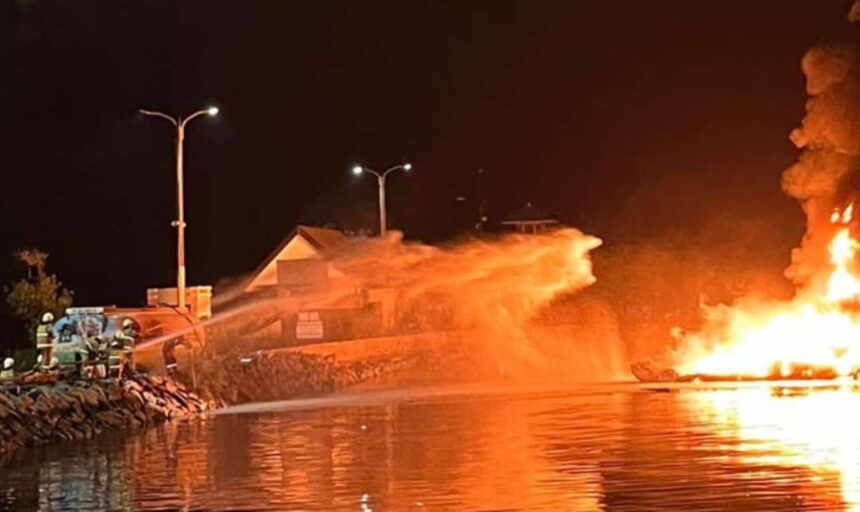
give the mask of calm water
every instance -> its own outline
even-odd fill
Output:
[[[214,509],[233,510],[555,510],[860,510],[860,395],[847,390],[781,391],[764,388],[673,392],[646,391],[631,385],[591,387],[565,392],[451,390],[369,393],[326,400],[267,405],[129,436],[106,436],[87,443],[65,444],[20,452],[0,462],[0,508],[28,510]]]

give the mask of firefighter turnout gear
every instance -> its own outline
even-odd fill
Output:
[[[41,323],[37,326],[36,333],[36,347],[37,351],[42,357],[42,362],[46,364],[51,361],[54,341],[53,323],[54,317],[49,311],[43,314]]]
[[[36,335],[36,345],[37,349],[42,349],[46,347],[51,347],[53,338],[52,323],[46,323],[42,322],[37,326]]]
[[[188,346],[188,342],[181,335],[180,337],[167,340],[162,344],[162,352],[166,373],[169,375],[174,375],[178,370],[178,361],[175,352],[177,346],[180,345]]]
[[[5,358],[3,362],[2,370],[0,370],[0,380],[9,380],[14,378],[14,359],[10,358]]]
[[[134,327],[134,322],[130,319],[125,319],[122,324],[122,329],[116,332],[110,347],[109,364],[109,369],[110,375],[122,378],[126,371],[134,371],[133,358],[133,352],[136,341],[139,336],[139,332]]]

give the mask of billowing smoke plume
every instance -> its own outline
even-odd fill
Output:
[[[782,174],[782,187],[786,194],[799,200],[807,217],[807,228],[800,246],[792,251],[792,261],[785,273],[797,286],[793,301],[781,302],[755,297],[744,297],[730,306],[721,305],[704,308],[705,324],[699,332],[684,334],[674,355],[674,366],[684,372],[702,371],[716,373],[726,370],[738,373],[754,373],[748,365],[758,365],[761,355],[778,351],[780,357],[802,361],[811,354],[810,348],[821,347],[828,357],[834,353],[833,348],[857,339],[845,332],[853,332],[853,320],[843,315],[839,308],[821,309],[821,301],[834,268],[829,249],[835,234],[842,226],[830,221],[834,212],[843,210],[856,199],[860,188],[860,79],[860,51],[854,46],[843,44],[823,44],[811,48],[802,58],[801,67],[806,79],[806,91],[809,96],[801,126],[792,131],[789,138],[802,152],[800,159]],[[849,14],[849,21],[860,21],[860,1],[856,1]],[[706,369],[702,368],[701,360],[707,360]],[[822,325],[827,327],[828,332],[822,332]]]
[[[807,216],[807,230],[800,247],[793,251],[791,265],[785,274],[799,286],[818,288],[820,284],[816,278],[829,268],[827,245],[833,234],[833,227],[829,220],[834,209],[843,208],[853,199],[858,189],[858,156],[860,152],[860,53],[856,48],[845,45],[820,45],[809,50],[803,57],[801,66],[807,81],[806,89],[809,96],[802,125],[791,133],[790,138],[797,147],[804,150],[799,160],[783,173],[782,187],[789,196],[799,199]],[[850,17],[860,15],[860,4],[855,4]]]
[[[848,16],[848,20],[851,22],[855,22],[860,21],[860,0],[855,1],[850,10]]]

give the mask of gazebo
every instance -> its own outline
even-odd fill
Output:
[[[524,207],[509,214],[501,220],[502,225],[519,233],[530,234],[536,234],[545,232],[558,227],[562,224],[558,217],[542,209],[534,207],[530,201]]]

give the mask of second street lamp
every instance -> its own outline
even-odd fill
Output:
[[[185,126],[191,119],[206,114],[211,116],[218,115],[218,107],[210,107],[195,112],[185,118],[179,117],[175,118],[161,112],[140,109],[139,112],[144,115],[163,118],[172,123],[177,128],[176,143],[176,169],[177,191],[177,219],[171,224],[177,228],[177,307],[183,312],[186,308],[186,276],[185,253],[185,234],[184,195],[183,160],[183,147]]]
[[[409,172],[413,166],[409,163],[404,164],[397,165],[390,168],[381,173],[375,171],[367,167],[359,165],[354,166],[352,170],[353,174],[360,175],[365,172],[372,174],[377,177],[378,183],[380,237],[385,237],[387,231],[386,208],[386,191],[385,187],[387,174],[400,169]]]

